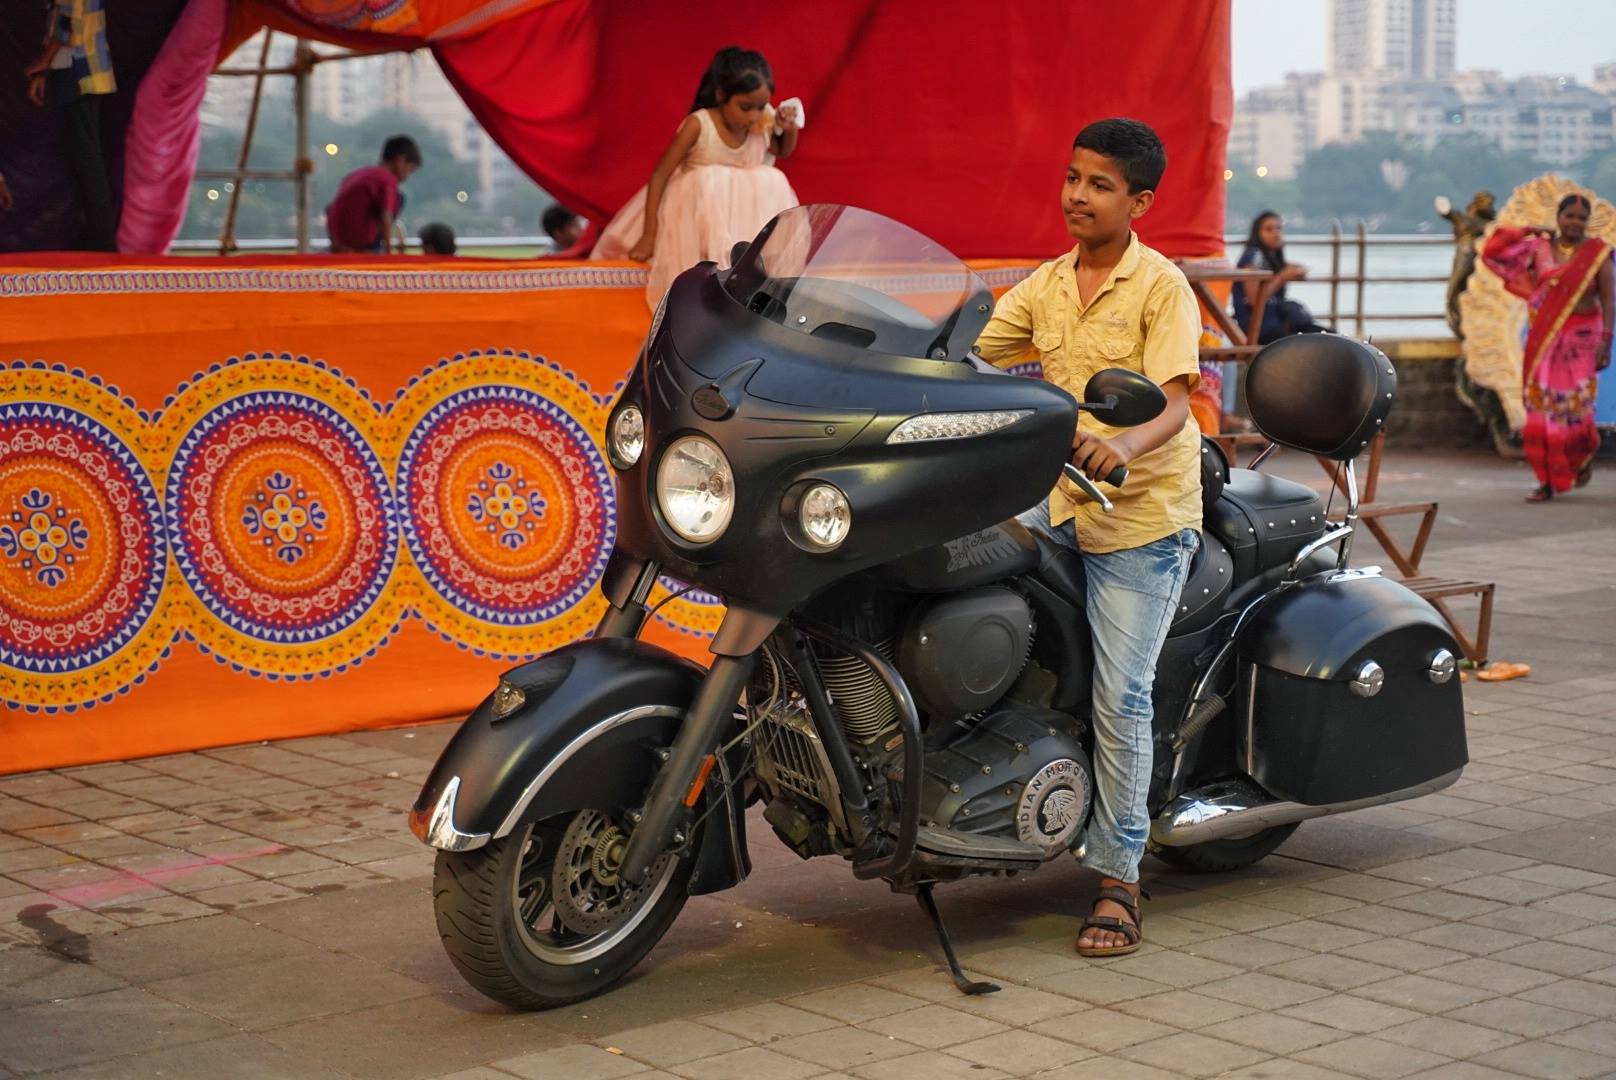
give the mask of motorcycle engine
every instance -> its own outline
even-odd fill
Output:
[[[1002,836],[1040,847],[1048,860],[1074,847],[1093,806],[1094,785],[1091,765],[1067,714],[1033,707],[1013,706],[992,711],[951,744],[926,755],[921,807],[922,821],[961,832]]]
[[[1025,666],[1032,644],[1034,620],[1027,600],[1018,593],[1005,587],[989,586],[951,595],[915,612],[908,621],[899,648],[899,667],[920,708],[935,721],[959,721],[996,705],[1015,682]]]

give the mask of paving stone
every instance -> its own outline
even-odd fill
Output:
[[[1171,992],[1134,999],[1117,1005],[1116,1009],[1129,1015],[1185,1029],[1199,1028],[1250,1013],[1250,1007],[1218,997],[1186,990],[1176,990]],[[1105,1023],[1105,1017],[1096,1017],[1096,1022]]]
[[[77,1065],[168,1046],[176,1046],[225,1036],[234,1033],[227,1024],[134,987],[0,1011],[0,1065],[26,1073]]]
[[[1536,906],[1526,908],[1508,907],[1465,921],[1471,924],[1517,933],[1540,939],[1556,937],[1594,925],[1594,920],[1552,911]],[[1551,898],[1551,902],[1562,898]]]
[[[1144,1064],[1115,1057],[1096,1057],[1038,1074],[1038,1080],[1095,1080],[1102,1077],[1106,1080],[1174,1080],[1183,1074],[1163,1070]]]
[[[1320,916],[1321,921],[1364,931],[1371,938],[1400,937],[1439,925],[1444,919],[1379,904],[1373,904]]]
[[[1009,1025],[1023,1026],[1059,1016],[1068,1016],[1084,1008],[1084,1004],[1071,998],[1016,984],[1005,984],[1000,991],[988,995],[970,996],[960,995],[950,982],[945,982],[946,995],[941,1002],[956,1009]]]
[[[1482,871],[1442,861],[1437,857],[1427,857],[1421,859],[1407,860],[1375,868],[1369,872],[1371,876],[1381,877],[1428,889],[1478,876]],[[1364,899],[1384,902],[1384,897],[1364,897]]]
[[[623,1054],[614,1054],[593,1045],[576,1044],[494,1062],[493,1067],[505,1073],[529,1080],[609,1080],[644,1072],[648,1066]]]
[[[1095,1051],[1077,1044],[1023,1030],[1000,1033],[950,1047],[949,1054],[989,1068],[1004,1071],[1016,1076],[1029,1075],[1060,1067],[1095,1055]]]
[[[1299,916],[1310,917],[1357,906],[1363,902],[1352,898],[1322,892],[1304,887],[1273,890],[1256,894],[1250,897],[1250,902],[1263,906],[1276,908]]]
[[[770,1049],[814,1064],[828,1070],[855,1070],[865,1065],[895,1057],[911,1055],[921,1048],[897,1039],[858,1029],[837,1028],[781,1039],[771,1044]]]
[[[1121,1048],[1149,1040],[1162,1038],[1177,1032],[1177,1028],[1108,1008],[1097,1008],[1031,1025],[1029,1030],[1054,1038],[1070,1041],[1103,1054],[1113,1053]]]
[[[1521,999],[1606,1019],[1616,1018],[1616,985],[1604,985],[1583,980],[1565,979],[1515,995]]]
[[[1447,1018],[1508,1032],[1528,1038],[1540,1038],[1588,1023],[1590,1018],[1584,1014],[1519,998],[1500,997],[1446,1013]]]
[[[231,1080],[342,1080],[347,1074],[323,1068],[295,1056],[255,1035],[236,1034],[224,1037],[130,1054],[44,1075],[40,1080],[150,1080],[163,1077],[208,1080],[227,1077]],[[497,1080],[509,1080],[502,1073]]]
[[[1527,1042],[1489,1053],[1476,1059],[1476,1064],[1498,1068],[1510,1073],[1547,1080],[1590,1080],[1597,1077],[1609,1077],[1611,1070],[1611,1060],[1606,1056],[1546,1042]]]
[[[1585,892],[1563,894],[1546,899],[1532,906],[1534,911],[1549,911],[1574,916],[1596,922],[1616,922],[1616,897],[1606,897]]]
[[[1598,1021],[1550,1037],[1552,1042],[1603,1055],[1609,1060],[1616,1061],[1616,1021]]]
[[[1163,984],[1103,968],[1080,968],[1055,975],[1043,976],[1026,980],[1037,988],[1097,1005],[1108,1005],[1163,992],[1170,989]]]
[[[1196,1033],[1184,1032],[1119,1050],[1117,1056],[1183,1075],[1203,1077],[1212,1076],[1266,1059],[1272,1055],[1263,1051]]]
[[[1220,1080],[1353,1080],[1351,1074],[1304,1063],[1291,1059],[1281,1059],[1277,1058],[1221,1074]]]
[[[1459,980],[1452,981],[1430,978],[1426,973],[1405,975],[1355,989],[1353,993],[1357,996],[1390,1005],[1427,1012],[1443,1012],[1497,996],[1501,991],[1466,984]]]
[[[1513,994],[1554,981],[1552,976],[1530,968],[1504,963],[1492,958],[1474,958],[1453,964],[1431,969],[1424,973],[1434,978],[1469,987],[1492,991],[1496,994]]]
[[[1312,890],[1354,899],[1364,903],[1380,903],[1388,899],[1421,891],[1429,886],[1403,880],[1365,874],[1350,874],[1313,882],[1309,886]],[[1408,866],[1409,860],[1390,864],[1391,868]]]
[[[1358,960],[1336,952],[1275,965],[1265,970],[1264,974],[1298,981],[1334,990],[1348,990],[1392,977],[1399,973],[1393,968]]]
[[[53,950],[23,946],[13,948],[0,946],[0,1011],[125,988],[125,981],[96,966],[92,942],[86,937],[56,945]],[[5,1057],[0,1050],[0,1061]]]
[[[779,1003],[767,1003],[702,1016],[698,1018],[701,1023],[755,1043],[767,1043],[776,1039],[823,1030],[837,1025],[837,1021],[825,1016]]]
[[[1313,921],[1290,924],[1258,931],[1256,936],[1302,948],[1310,953],[1343,949],[1365,942],[1378,939],[1378,935],[1354,928]]]
[[[1198,957],[1173,950],[1163,950],[1158,952],[1133,954],[1120,960],[1114,969],[1126,974],[1148,979],[1168,986],[1188,988],[1241,974],[1242,968],[1229,964]]]
[[[365,960],[309,949],[277,959],[208,970],[155,982],[148,987],[160,996],[220,1018],[243,1030],[262,1030],[330,1014],[349,1012],[427,994],[427,987]]]
[[[1251,932],[1295,921],[1297,916],[1277,909],[1239,901],[1220,901],[1195,907],[1193,914],[1194,920],[1208,923],[1238,932]]]
[[[1222,1022],[1200,1030],[1201,1034],[1226,1040],[1277,1055],[1287,1055],[1342,1039],[1346,1035],[1341,1030],[1288,1017],[1265,1014],[1252,1014]]]
[[[189,921],[136,928],[94,939],[95,966],[136,984],[147,984],[161,980],[225,968],[236,968],[291,957],[305,956],[314,951],[310,944],[228,915],[217,914]]]
[[[1357,1036],[1315,1048],[1298,1052],[1294,1056],[1301,1061],[1346,1072],[1373,1080],[1394,1080],[1444,1064],[1452,1059],[1439,1054],[1366,1036]]]
[[[935,1077],[941,1080],[976,1078],[980,1080],[998,1080],[1010,1075],[945,1053],[928,1051],[857,1067],[852,1072],[865,1080],[911,1080],[916,1077]]]
[[[830,1017],[848,1023],[860,1023],[907,1010],[926,1004],[923,1000],[867,984],[855,984],[788,999],[786,1004]]]
[[[1005,1025],[988,1019],[945,1006],[933,1004],[867,1021],[859,1026],[868,1030],[901,1039],[919,1046],[938,1048],[997,1034],[1005,1030]]]
[[[1468,954],[1450,949],[1401,938],[1388,938],[1356,945],[1345,951],[1351,958],[1409,972],[1415,972],[1464,960]]]
[[[1462,894],[1443,889],[1435,889],[1385,901],[1386,907],[1444,919],[1465,919],[1495,911],[1505,906],[1500,902]]]
[[[1248,969],[1255,969],[1312,955],[1312,951],[1285,944],[1255,935],[1233,934],[1197,945],[1185,950],[1197,956]]]
[[[1456,882],[1446,887],[1447,891],[1510,904],[1521,904],[1550,897],[1565,890],[1558,887],[1505,876],[1488,875]]]
[[[1446,1055],[1453,1058],[1467,1057],[1497,1049],[1519,1041],[1519,1037],[1505,1032],[1485,1028],[1444,1017],[1428,1017],[1379,1032],[1377,1038]]]
[[[1474,955],[1490,955],[1533,940],[1525,935],[1479,926],[1472,923],[1451,923],[1437,926],[1408,935],[1408,940]]]
[[[1521,945],[1492,955],[1491,959],[1514,964],[1558,975],[1579,976],[1611,966],[1611,953],[1561,942],[1539,941]]]
[[[1410,1010],[1348,994],[1329,996],[1283,1009],[1279,1015],[1319,1024],[1358,1034],[1368,1034],[1418,1019],[1421,1014]]]
[[[772,1080],[799,1080],[817,1074],[820,1070],[818,1065],[796,1059],[759,1047],[745,1047],[672,1067],[671,1071],[690,1080],[752,1080],[756,1077],[768,1077]]]

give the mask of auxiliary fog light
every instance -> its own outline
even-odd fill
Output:
[[[816,548],[826,551],[834,549],[840,545],[849,533],[851,525],[851,509],[845,493],[829,483],[818,483],[808,489],[803,495],[798,508],[798,518],[805,539]]]
[[[717,539],[727,528],[734,510],[735,496],[733,472],[719,445],[704,436],[692,435],[675,440],[663,455],[657,470],[656,489],[658,503],[668,524],[678,536],[691,543],[705,543]]]
[[[643,414],[637,406],[630,404],[620,409],[611,422],[608,443],[608,454],[613,465],[621,470],[629,469],[639,461],[645,447],[645,432]]]

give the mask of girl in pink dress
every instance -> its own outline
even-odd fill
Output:
[[[733,243],[751,239],[774,215],[799,203],[788,181],[772,162],[790,155],[797,145],[801,116],[789,105],[776,114],[770,105],[775,81],[766,59],[756,51],[731,47],[718,51],[701,82],[692,109],[654,169],[648,184],[622,208],[605,230],[591,257],[599,259],[630,259],[650,262],[647,302],[654,308],[679,272],[708,259],[725,266]]]

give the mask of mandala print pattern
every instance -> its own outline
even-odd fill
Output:
[[[457,620],[455,638],[482,651],[507,656],[532,655],[590,630],[602,606],[596,588],[616,537],[615,486],[599,444],[605,408],[563,374],[527,356],[467,356],[425,374],[395,407],[403,437],[397,473],[402,522],[409,553],[429,588],[420,606],[440,631],[448,620]]]
[[[263,674],[312,675],[340,652],[345,662],[380,644],[392,627],[372,624],[366,632],[348,634],[375,606],[397,565],[398,539],[390,489],[379,458],[351,419],[321,398],[287,389],[249,392],[230,397],[203,412],[182,436],[173,454],[166,495],[167,531],[181,576],[213,622],[197,637],[209,648],[234,663]]]
[[[692,587],[668,575],[660,575],[649,598],[650,605],[655,612],[654,619],[684,633],[703,638],[712,638],[723,619],[725,609],[721,599],[714,594]]]
[[[75,374],[31,368],[0,371],[0,522],[0,670],[8,681],[7,703],[46,711],[108,700],[142,680],[169,647],[174,631],[161,615],[167,562],[158,491],[136,451],[141,421],[135,410],[96,383]]]
[[[560,367],[523,352],[461,354],[426,370],[384,407],[333,367],[287,354],[246,354],[198,374],[149,415],[82,372],[26,363],[0,369],[0,664],[7,705],[41,711],[73,710],[106,701],[140,683],[182,639],[242,673],[276,680],[332,676],[377,654],[407,617],[418,617],[457,646],[500,657],[528,658],[588,634],[605,608],[597,587],[616,538],[615,483],[601,448],[607,404]],[[658,618],[688,633],[710,636],[723,612],[716,598],[692,592],[665,606]]]

